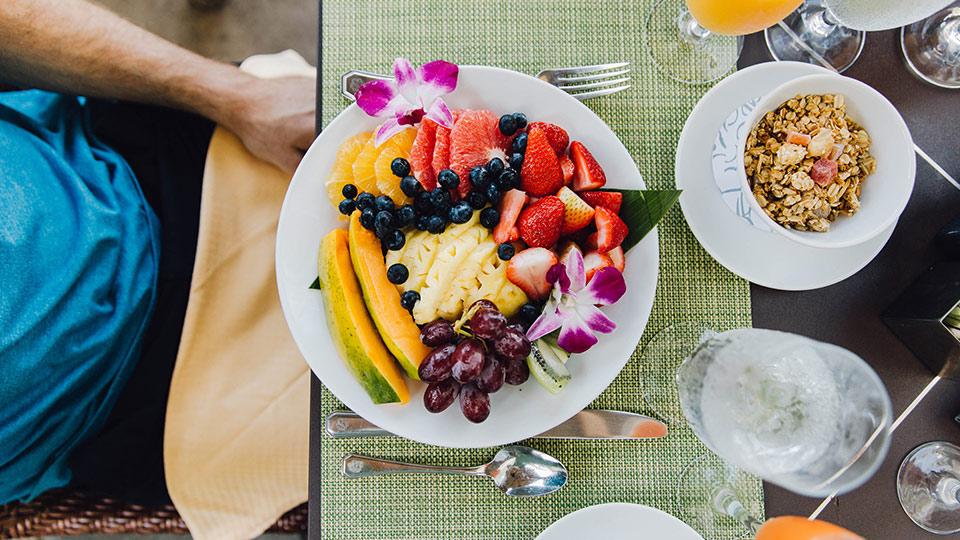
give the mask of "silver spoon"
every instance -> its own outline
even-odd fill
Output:
[[[422,473],[461,474],[475,476],[488,476],[492,478],[496,486],[507,495],[529,497],[544,495],[557,491],[567,482],[568,473],[563,464],[551,456],[537,450],[523,446],[508,446],[501,449],[489,463],[473,467],[445,467],[405,463],[349,454],[344,458],[341,474],[350,478],[357,478],[398,473]]]

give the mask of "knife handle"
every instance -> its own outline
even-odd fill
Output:
[[[355,413],[348,411],[334,411],[327,417],[326,424],[326,431],[332,438],[350,438],[380,436],[389,436],[393,434],[376,426]]]

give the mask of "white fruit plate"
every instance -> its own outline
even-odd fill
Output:
[[[626,254],[626,294],[617,304],[602,308],[618,326],[612,334],[600,336],[600,342],[586,353],[572,356],[568,364],[573,379],[559,395],[550,394],[532,378],[519,387],[507,385],[491,396],[491,414],[485,422],[475,425],[464,418],[457,402],[441,414],[427,413],[421,398],[426,385],[418,381],[407,380],[411,398],[407,405],[374,405],[345,367],[328,332],[320,291],[308,289],[317,276],[318,251],[322,238],[334,228],[346,226],[326,196],[324,182],[331,169],[338,146],[350,136],[374,129],[380,124],[352,103],[327,126],[305,155],[288,188],[279,220],[276,250],[276,269],[279,294],[285,318],[297,345],[315,374],[345,405],[369,421],[397,435],[431,445],[468,448],[497,446],[525,439],[557,426],[591,403],[617,376],[638,344],[650,314],[656,287],[659,255],[656,229]],[[582,103],[550,84],[530,76],[503,69],[478,66],[461,66],[457,89],[444,98],[451,108],[488,109],[498,115],[521,111],[531,120],[551,122],[563,127],[573,139],[585,144],[606,172],[609,188],[644,189],[644,182],[630,154],[610,128]]]

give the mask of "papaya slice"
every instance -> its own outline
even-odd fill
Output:
[[[383,342],[364,304],[359,283],[350,256],[348,233],[346,229],[334,229],[323,239],[319,255],[318,267],[322,298],[325,307],[327,324],[333,341],[345,365],[374,403],[408,403],[409,392],[395,360]]]

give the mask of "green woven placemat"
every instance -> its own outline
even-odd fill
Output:
[[[440,58],[457,63],[500,66],[532,74],[544,68],[626,61],[632,66],[632,89],[585,103],[613,129],[633,156],[649,188],[674,188],[674,152],[684,120],[708,87],[684,85],[663,77],[646,58],[643,48],[643,21],[654,0],[479,1],[327,0],[323,2],[322,41],[323,116],[325,124],[350,103],[339,94],[339,77],[350,68],[389,73],[394,57],[403,56],[418,64]],[[650,505],[680,517],[675,497],[677,483],[684,466],[706,450],[687,427],[671,428],[668,437],[650,441],[564,441],[530,440],[523,443],[561,459],[570,472],[569,484],[553,495],[530,499],[506,497],[489,480],[454,476],[389,476],[350,481],[340,475],[341,460],[349,453],[459,467],[487,462],[495,453],[493,449],[465,450],[432,447],[394,437],[367,439],[322,439],[319,459],[322,463],[321,510],[323,538],[481,538],[512,539],[533,538],[554,521],[581,508],[606,502],[632,502]],[[656,302],[640,346],[620,375],[590,407],[650,413],[641,397],[641,349],[653,334],[672,323],[688,320],[702,321],[720,330],[751,325],[749,284],[722,268],[699,246],[676,206],[659,226],[660,268]],[[759,481],[740,487],[746,506],[762,516],[762,487]],[[321,415],[344,406],[325,388]]]

